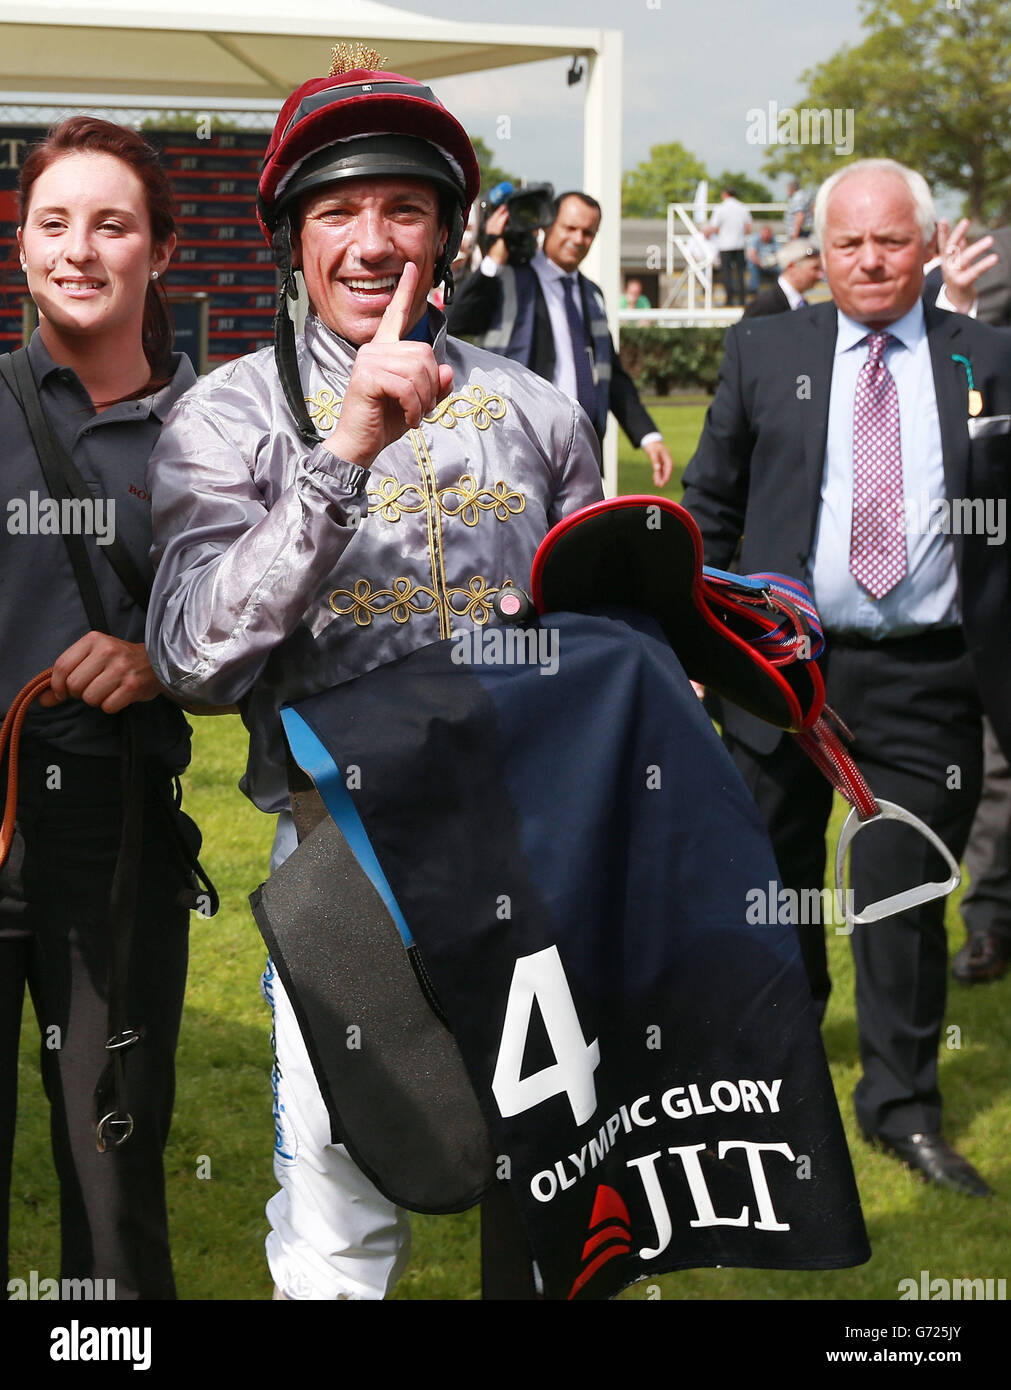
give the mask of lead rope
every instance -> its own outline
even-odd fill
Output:
[[[133,1131],[133,1120],[129,1114],[121,1113],[120,1099],[124,1085],[123,1054],[140,1039],[140,1033],[123,1022],[124,1005],[117,981],[125,975],[130,939],[122,940],[122,934],[114,934],[109,955],[115,957],[109,973],[109,1023],[116,1028],[105,1044],[110,1056],[96,1088],[96,1142],[100,1153],[124,1143]],[[7,751],[8,759],[4,813],[0,827],[0,869],[5,863],[13,843],[18,797],[20,736],[29,705],[51,686],[52,667],[30,680],[14,698],[0,728],[0,762]],[[128,813],[124,817],[121,847],[113,879],[110,915],[132,913],[136,895],[142,830],[139,817]],[[122,737],[130,743],[130,756],[124,760],[123,780],[124,807],[138,806],[143,800],[143,765],[140,758],[134,721],[126,720]]]
[[[0,763],[9,744],[9,758],[4,815],[0,827],[0,869],[6,861],[13,841],[18,795],[18,756],[22,726],[29,706],[33,700],[50,688],[52,668],[48,668],[30,680],[14,698],[0,728]]]

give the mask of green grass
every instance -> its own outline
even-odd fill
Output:
[[[685,397],[684,403],[671,404],[649,401],[644,402],[662,434],[674,461],[674,469],[671,480],[659,493],[679,501],[682,493],[681,479],[684,469],[694,450],[701,431],[705,412],[706,397]],[[623,432],[619,432],[619,491],[623,494],[655,492],[651,468],[643,452],[633,447]]]
[[[254,810],[235,788],[245,757],[245,733],[236,717],[196,720],[193,768],[186,778],[186,805],[205,831],[205,861],[221,892],[222,910],[213,921],[192,917],[190,978],[178,1060],[179,1085],[174,1125],[167,1152],[168,1193],[178,1287],[183,1299],[267,1299],[271,1286],[263,1255],[264,1203],[273,1191],[269,1016],[257,989],[265,951],[248,909],[247,894],[264,878],[273,821]],[[898,1281],[926,1269],[946,1277],[998,1277],[1007,1274],[1008,1196],[1011,1192],[1011,1102],[1007,1086],[1011,1039],[1011,980],[972,989],[952,985],[946,1022],[958,1028],[958,1046],[942,1047],[941,1074],[948,1137],[988,1178],[998,1195],[985,1203],[924,1186],[893,1161],[869,1150],[855,1133],[850,1096],[858,1075],[852,968],[847,940],[833,934],[828,941],[834,988],[823,1036],[850,1143],[874,1256],[860,1269],[827,1272],[693,1270],[656,1279],[666,1299],[896,1299]],[[47,1109],[38,1076],[38,1034],[33,1019],[25,1023],[19,1069],[20,1103],[12,1202],[11,1277],[57,1274],[59,1265],[58,1199],[48,1151]],[[476,1299],[479,1295],[477,1214],[473,1211],[456,1217],[414,1217],[413,1260],[394,1297],[407,1300]],[[662,405],[653,410],[678,466],[668,495],[680,497],[679,477],[702,427],[702,405]],[[652,491],[648,468],[622,440],[622,491]],[[946,912],[952,949],[962,943],[956,897]],[[642,1284],[622,1296],[634,1300],[647,1296]]]

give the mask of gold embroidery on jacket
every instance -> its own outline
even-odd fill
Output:
[[[451,634],[451,611],[448,603],[440,509],[438,503],[439,490],[428,447],[420,430],[412,429],[409,435],[424,483],[429,541],[429,552],[432,574],[433,588],[437,596],[441,638],[448,638]]]
[[[466,525],[472,527],[478,524],[481,511],[492,511],[499,521],[507,521],[511,515],[516,515],[525,510],[525,499],[521,494],[511,490],[504,481],[497,482],[490,488],[478,488],[474,477],[465,474],[460,477],[457,485],[443,488],[438,492],[438,504],[446,516],[459,516]],[[461,500],[452,506],[445,500],[454,495]]]
[[[491,427],[492,422],[504,418],[507,406],[501,396],[487,392],[477,383],[460,392],[455,393],[444,400],[424,419],[427,424],[439,423],[447,429],[453,429],[459,420],[471,418],[477,429],[484,431]]]
[[[352,615],[357,626],[366,627],[371,624],[373,616],[389,614],[396,623],[406,623],[413,615],[430,613],[437,605],[436,595],[431,589],[417,584],[404,575],[394,580],[391,588],[373,590],[370,581],[361,578],[354,582],[354,590],[338,589],[330,593],[329,604],[333,611],[340,616]],[[339,599],[348,599],[348,603],[340,604]]]
[[[420,482],[404,482],[392,476],[382,477],[368,492],[370,514],[378,514],[385,522],[398,523],[404,516],[424,513],[432,584],[418,584],[403,575],[392,581],[392,588],[373,589],[371,581],[360,577],[351,589],[335,589],[328,598],[331,609],[340,616],[352,615],[357,626],[368,627],[375,616],[390,615],[396,623],[406,623],[415,615],[438,613],[440,638],[451,636],[453,618],[465,618],[481,626],[492,615],[492,602],[498,591],[483,575],[474,575],[464,587],[449,587],[446,575],[442,519],[459,517],[468,528],[478,525],[482,513],[490,513],[501,523],[525,511],[526,498],[503,481],[481,488],[472,474],[461,474],[456,484],[439,489],[435,469],[424,435],[418,428],[408,433],[420,475]],[[452,429],[460,419],[472,418],[476,428],[484,430],[507,413],[503,399],[476,386],[445,400],[425,421],[439,424]],[[320,429],[326,428],[324,413],[336,403],[335,420],[341,403],[326,389],[306,403],[317,406],[317,413],[310,412]]]
[[[437,598],[432,589],[414,583],[405,575],[394,580],[391,589],[372,589],[370,581],[363,579],[355,581],[354,590],[338,589],[329,595],[330,608],[340,616],[352,616],[359,627],[369,627],[374,616],[389,615],[399,624],[407,623],[413,616],[431,613],[437,606]],[[484,575],[475,575],[465,587],[450,587],[445,590],[447,606],[454,616],[469,619],[478,625],[488,622],[493,610],[493,600],[499,589],[491,586]]]
[[[450,588],[447,592],[447,601],[452,612],[455,616],[469,618],[476,624],[481,625],[487,622],[491,616],[493,599],[500,590],[490,586],[485,576],[477,575],[470,580],[467,588]],[[452,603],[455,597],[462,597],[466,600],[461,608]]]
[[[424,510],[426,503],[424,494],[415,484],[402,482],[391,476],[386,476],[380,480],[378,488],[368,490],[367,496],[375,501],[370,500],[369,514],[379,513],[385,521],[397,522],[404,513],[416,513]],[[419,500],[409,505],[404,499],[411,493]]]
[[[473,475],[463,474],[456,483],[435,491],[435,500],[443,516],[458,517],[470,528],[478,524],[481,512],[492,512],[498,520],[503,522],[525,510],[525,499],[523,495],[510,489],[504,481],[498,481],[490,487],[479,488]],[[419,513],[426,507],[426,495],[416,484],[401,482],[390,475],[381,479],[377,488],[369,489],[370,514],[379,513],[385,521],[398,522],[403,514]],[[406,501],[412,494],[416,501]]]
[[[305,397],[305,402],[310,418],[321,432],[330,432],[335,428],[339,419],[343,397],[338,397],[332,389],[324,387],[314,396]]]

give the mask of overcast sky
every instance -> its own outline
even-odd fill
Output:
[[[678,140],[715,174],[727,168],[760,176],[765,149],[746,140],[748,109],[801,104],[800,74],[844,45],[860,43],[858,0],[695,0],[509,0],[508,6],[491,0],[392,0],[396,7],[455,20],[622,30],[624,38],[623,163],[626,169],[648,156],[650,145]],[[504,166],[529,180],[548,180],[560,188],[581,183],[583,84],[569,89],[565,79],[568,62],[552,62],[433,82],[434,89],[473,134],[482,135]],[[498,116],[510,116],[511,139],[496,139]],[[773,192],[782,197],[786,181],[778,179]]]

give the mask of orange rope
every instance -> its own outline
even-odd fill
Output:
[[[9,762],[6,792],[6,803],[0,831],[0,868],[4,864],[12,844],[18,799],[18,756],[21,728],[30,703],[50,687],[52,668],[48,668],[35,677],[15,696],[0,729],[0,760],[9,744]]]

